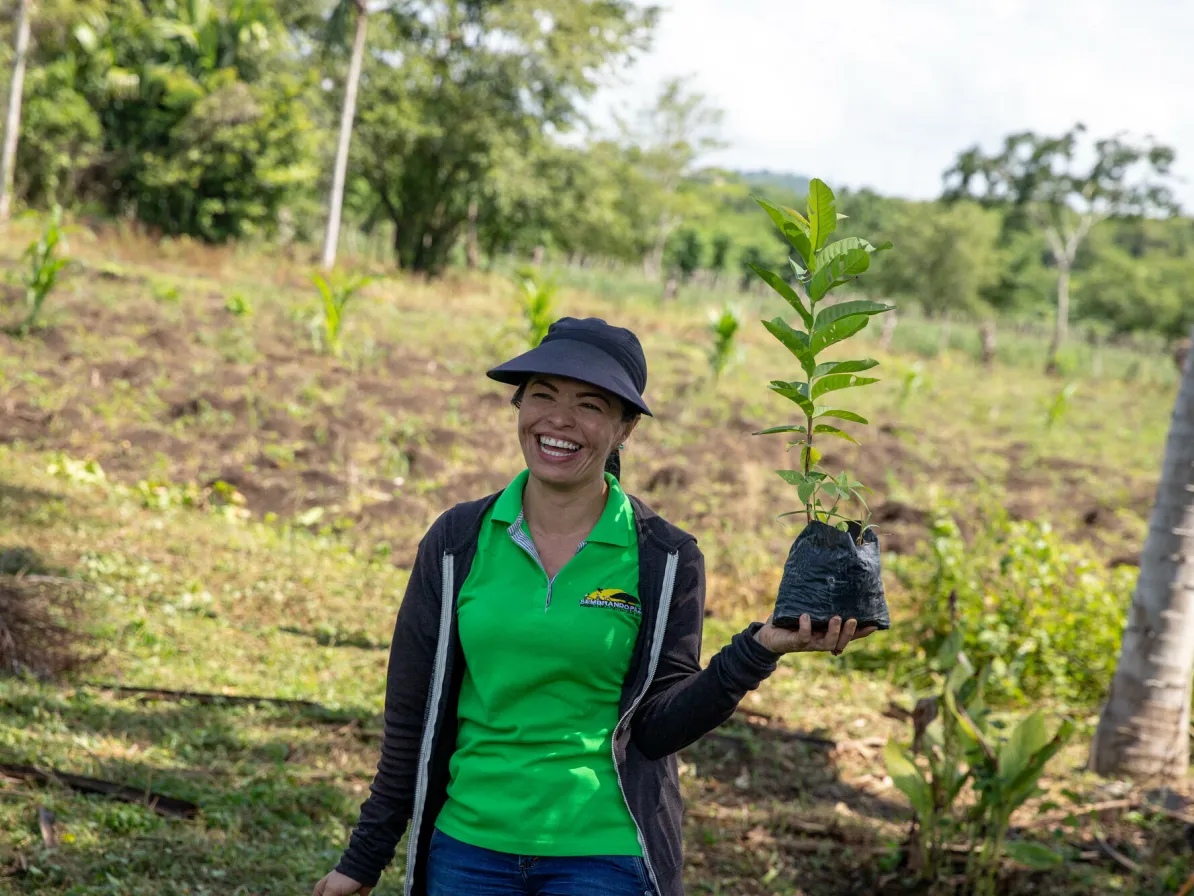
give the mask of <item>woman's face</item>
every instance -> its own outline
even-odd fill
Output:
[[[584,484],[602,476],[607,456],[627,438],[638,420],[623,422],[623,405],[619,398],[596,386],[567,378],[551,376],[536,376],[529,380],[523,395],[518,417],[518,436],[530,474],[548,485],[567,487]]]

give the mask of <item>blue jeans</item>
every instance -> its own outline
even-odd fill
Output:
[[[513,855],[470,846],[435,830],[430,845],[427,876],[428,896],[654,896],[642,858],[629,856],[542,857]]]

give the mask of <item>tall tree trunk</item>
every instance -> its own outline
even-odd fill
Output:
[[[1186,363],[1171,422],[1163,466],[1136,587],[1107,704],[1102,711],[1091,752],[1090,767],[1099,774],[1182,779],[1188,771],[1191,682],[1194,671],[1194,362]]]
[[[24,79],[32,13],[32,0],[21,0],[18,12],[15,52],[5,126],[3,148],[0,157],[0,222],[7,221],[10,216],[14,178],[15,160],[21,117]]]
[[[346,178],[349,151],[367,28],[367,8],[365,0],[357,0],[357,20],[349,70],[346,82],[334,169],[333,183],[329,203],[329,212],[321,263],[324,270],[331,270],[335,264]]]
[[[1061,348],[1065,341],[1068,333],[1068,325],[1070,289],[1070,260],[1061,256],[1057,261],[1059,265],[1059,270],[1057,288],[1057,306],[1052,339],[1048,353],[1046,365],[1046,374],[1056,374],[1058,370],[1057,358]]]

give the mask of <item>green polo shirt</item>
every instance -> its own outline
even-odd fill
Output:
[[[523,518],[522,493],[530,473],[523,471],[503,493],[482,522],[475,559],[460,592],[456,614],[466,668],[459,698],[457,746],[450,763],[449,795],[436,824],[443,833],[474,846],[511,854],[545,856],[642,855],[636,829],[623,798],[614,764],[611,740],[618,718],[618,705],[641,620],[638,592],[638,548],[632,506],[616,480],[607,473],[608,495],[603,515],[566,565],[549,581]]]

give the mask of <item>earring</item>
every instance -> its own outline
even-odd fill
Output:
[[[618,450],[620,451],[625,449],[625,443],[621,443],[620,445],[619,443]]]

